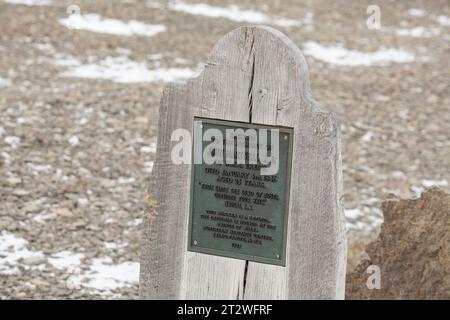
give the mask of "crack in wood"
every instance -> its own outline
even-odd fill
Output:
[[[245,291],[247,282],[247,277],[249,262],[250,261],[246,260],[245,265],[243,281],[243,288],[242,293],[243,291],[243,295],[242,299],[244,299],[245,295]]]

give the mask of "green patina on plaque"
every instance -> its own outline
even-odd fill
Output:
[[[261,130],[267,130],[267,149],[270,157],[273,141],[270,130],[277,129],[279,133],[279,159],[278,172],[273,175],[261,175],[260,167],[267,167],[271,165],[262,165],[258,157],[258,164],[248,165],[251,138],[246,138],[245,153],[239,153],[247,158],[245,164],[237,164],[236,153],[234,155],[234,164],[229,164],[222,154],[223,164],[193,164],[192,176],[188,250],[198,252],[277,265],[285,266],[290,177],[292,150],[293,128],[281,127],[202,118],[194,118],[194,127],[200,128],[194,139],[194,155],[196,149],[203,151],[212,142],[201,139],[207,129],[216,129],[220,131],[224,140],[224,154],[227,150],[226,137],[227,129],[241,129],[248,133],[248,129],[256,133],[258,152],[261,146],[259,136]],[[234,139],[234,150],[237,151],[237,139]]]

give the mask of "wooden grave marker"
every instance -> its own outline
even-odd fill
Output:
[[[240,27],[225,35],[215,46],[201,75],[185,84],[171,83],[165,88],[160,105],[157,157],[149,188],[142,243],[140,279],[140,298],[145,299],[344,299],[347,248],[342,201],[341,157],[339,128],[332,113],[320,111],[311,95],[307,65],[301,51],[283,34],[269,27]],[[263,223],[252,230],[265,234],[257,241],[262,247],[246,242],[245,234],[241,242],[227,239],[207,221],[218,212],[227,199],[212,201],[214,193],[207,190],[209,186],[223,186],[211,182],[203,167],[191,164],[174,164],[171,155],[174,147],[181,142],[171,136],[178,129],[185,129],[195,141],[194,123],[221,128],[229,126],[256,128],[275,126],[290,144],[284,144],[279,167],[287,169],[280,174],[278,182],[266,183],[275,188],[271,195],[278,202],[271,202],[274,206],[257,205],[251,209],[240,208],[241,203],[230,209],[239,225],[239,215],[251,215],[255,221],[262,215],[272,215],[273,225]],[[220,236],[219,240],[212,237],[213,233]],[[246,190],[230,184],[242,192]],[[248,201],[258,197],[250,195]]]

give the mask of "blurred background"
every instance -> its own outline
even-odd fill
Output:
[[[165,82],[184,80],[199,75],[213,45],[225,34],[238,26],[260,24],[269,25],[283,32],[301,48],[309,65],[313,93],[322,108],[336,113],[342,129],[345,204],[349,243],[349,271],[363,255],[364,244],[376,237],[383,219],[380,202],[388,196],[415,198],[427,187],[436,185],[448,190],[450,178],[450,85],[449,54],[450,32],[450,0],[360,1],[232,0],[208,1],[198,0],[168,1],[98,0],[94,1],[24,0],[0,0],[0,298],[109,298],[138,299],[140,227],[147,182],[155,158],[159,100]]]

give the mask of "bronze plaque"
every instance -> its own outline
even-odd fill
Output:
[[[233,258],[285,266],[286,258],[286,245],[293,135],[293,128],[201,118],[194,118],[194,139],[189,226],[188,250]],[[205,153],[223,161],[212,163],[204,160]],[[220,143],[222,139],[223,151],[211,147],[212,142]],[[269,161],[267,155],[273,156],[279,154]],[[263,173],[262,168],[273,169]],[[265,131],[267,139],[263,139]],[[277,142],[278,148],[274,147]]]

